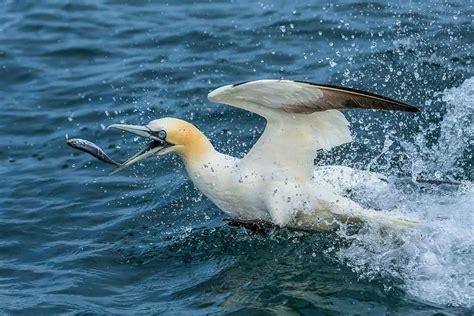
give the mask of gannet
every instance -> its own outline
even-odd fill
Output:
[[[339,110],[346,109],[375,109],[414,112],[420,111],[415,107],[383,96],[357,90],[302,81],[284,80],[259,80],[223,86],[209,93],[208,98],[211,102],[229,105],[255,113],[266,119],[265,131],[248,153],[241,159],[218,152],[204,134],[190,122],[175,118],[162,118],[154,120],[145,126],[121,124],[113,124],[108,127],[126,131],[151,140],[147,146],[125,162],[120,169],[129,166],[149,157],[175,153],[181,157],[187,172],[195,186],[219,208],[232,219],[243,222],[262,221],[278,226],[307,230],[333,230],[342,222],[361,222],[373,220],[389,224],[408,224],[413,222],[390,216],[382,212],[362,206],[345,195],[348,190],[362,184],[384,185],[384,178],[379,174],[342,166],[326,166],[315,168],[314,161],[317,150],[327,150],[352,141],[348,122]]]

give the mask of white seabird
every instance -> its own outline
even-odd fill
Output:
[[[124,163],[125,167],[151,156],[158,156],[168,153],[175,153],[180,156],[194,185],[218,207],[232,219],[245,223],[255,221],[268,222],[278,226],[309,230],[327,230],[336,228],[340,222],[376,220],[388,224],[409,224],[413,222],[389,216],[383,212],[364,207],[344,195],[346,191],[363,184],[385,185],[383,176],[375,173],[339,166],[314,167],[315,151],[322,149],[326,150],[352,141],[347,121],[339,109],[374,109],[417,112],[417,108],[395,100],[370,93],[357,90],[292,80],[259,80],[220,87],[208,94],[208,99],[213,102],[226,104],[253,112],[265,118],[267,123],[263,134],[244,158],[240,159],[218,152],[204,134],[191,123],[175,118],[163,118],[151,121],[147,126],[115,124],[108,127],[124,130],[152,140],[150,144]]]

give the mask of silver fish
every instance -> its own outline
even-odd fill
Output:
[[[120,167],[121,165],[122,164],[118,163],[112,159],[97,145],[87,140],[76,138],[72,139],[66,139],[66,143],[70,146],[74,148],[85,152],[104,162]]]

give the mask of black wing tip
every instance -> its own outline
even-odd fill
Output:
[[[414,106],[408,105],[408,108],[404,111],[416,113],[422,111],[419,108]]]
[[[365,95],[382,99],[396,105],[397,108],[392,110],[410,112],[414,113],[421,112],[419,108],[409,104],[387,97],[370,92],[353,88],[343,87],[335,85],[323,84],[301,80],[291,80],[298,83],[310,84],[309,85],[331,88],[337,89],[349,92],[353,92]]]
[[[396,106],[396,107],[392,109],[388,109],[388,110],[397,111],[401,111],[415,113],[420,112],[420,109],[417,107],[410,105],[406,103],[402,102],[387,98],[383,97],[388,101],[392,101],[390,102]]]
[[[244,82],[240,82],[232,85],[232,87],[236,87],[250,82],[251,81],[242,81]]]

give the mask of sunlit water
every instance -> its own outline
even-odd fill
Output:
[[[466,2],[350,2],[298,5],[267,2],[213,2],[169,4],[134,1],[39,2],[8,1],[0,3],[0,158],[0,298],[0,312],[11,313],[192,313],[257,312],[297,314],[319,312],[432,314],[437,312],[472,314],[474,304],[473,149],[474,78],[472,68],[472,3]],[[110,168],[82,153],[74,152],[63,143],[66,134],[96,141],[118,160],[124,159],[140,147],[138,139],[103,129],[116,121],[139,124],[158,117],[173,116],[192,121],[208,135],[219,150],[241,157],[263,131],[263,120],[252,114],[207,102],[206,93],[220,85],[262,78],[299,79],[355,87],[393,97],[421,107],[421,114],[346,111],[356,142],[317,155],[316,164],[341,164],[388,174],[390,183],[387,189],[369,192],[353,192],[354,200],[421,223],[415,228],[389,228],[372,223],[361,228],[343,227],[334,233],[314,233],[280,230],[263,237],[225,225],[225,216],[193,187],[176,157],[153,159],[109,178]],[[451,179],[460,185],[431,185],[412,182],[419,175],[432,179]]]

